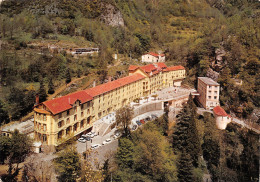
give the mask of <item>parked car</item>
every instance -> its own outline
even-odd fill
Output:
[[[83,138],[79,138],[78,141],[84,143],[87,141],[87,140]]]
[[[84,134],[80,137],[85,138],[89,136],[86,134]]]
[[[139,120],[137,122],[136,120],[136,124],[139,126],[142,125],[142,124]]]
[[[144,120],[140,120],[141,123],[144,124],[145,124],[145,121]]]
[[[107,139],[104,141],[103,141],[102,145],[104,145],[111,142],[111,141],[110,137],[109,139]]]
[[[100,147],[102,145],[98,144],[93,144],[92,146],[91,144],[91,149],[96,149]]]
[[[91,133],[91,135],[97,136],[97,133],[93,131],[89,133]]]
[[[86,140],[86,141],[90,141],[91,139],[92,138],[88,135],[83,135],[80,137]]]
[[[133,131],[137,129],[138,126],[137,125],[133,125],[132,129]]]
[[[145,119],[145,121],[150,121],[151,120],[150,116],[147,116]]]
[[[116,138],[120,137],[121,133],[120,132],[116,132],[114,136],[114,139],[118,139]]]

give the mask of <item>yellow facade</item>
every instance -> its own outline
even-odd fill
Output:
[[[134,99],[149,95],[162,88],[173,86],[175,80],[181,80],[185,78],[185,68],[171,71],[159,71],[148,74],[140,69],[130,72],[128,77],[113,81],[81,92],[84,94],[88,94],[91,98],[86,102],[82,103],[82,98],[76,99],[74,95],[63,96],[65,97],[61,103],[60,99],[56,99],[42,103],[36,106],[34,110],[34,127],[35,139],[39,140],[48,145],[52,145],[56,146],[70,138],[83,133],[89,132],[92,128],[94,122],[110,113],[115,111],[133,101]],[[51,102],[53,107],[57,107],[55,101],[57,100],[57,105],[63,106],[67,98],[70,105],[68,109],[57,112],[52,111],[52,109],[48,107],[47,102]],[[137,75],[139,75],[132,82],[131,78]],[[76,96],[81,95],[81,93],[75,93]],[[107,87],[111,87],[113,89],[107,89]],[[74,99],[72,104],[70,99]]]

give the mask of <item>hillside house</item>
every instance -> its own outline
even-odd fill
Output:
[[[148,53],[144,55],[142,55],[142,62],[153,63],[161,62],[165,62],[165,55],[163,54],[159,54],[151,52],[149,53]]]

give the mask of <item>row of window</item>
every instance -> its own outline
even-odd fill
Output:
[[[60,128],[64,126],[65,125],[65,121],[63,120],[62,120],[58,122],[58,128]],[[66,121],[66,125],[70,124],[70,118],[67,118]],[[74,122],[77,121],[77,115],[74,115]],[[88,117],[87,120],[87,124],[91,123],[90,122],[90,117]],[[81,114],[81,117],[83,117],[85,116]]]
[[[218,92],[219,91],[214,91],[214,94],[217,94]],[[210,95],[212,92],[211,90],[208,91]]]
[[[45,134],[37,133],[36,131],[35,135],[36,133],[36,139],[37,137],[40,141],[45,142],[47,141],[47,135]]]
[[[66,117],[70,116],[72,110],[75,112],[73,113],[77,113],[77,108],[79,107],[76,106],[74,107],[72,108],[74,109],[67,110],[67,111],[59,114],[59,119],[63,117],[61,116],[64,116],[64,114],[63,113],[66,113],[65,116],[68,116]],[[84,110],[84,106],[87,105],[85,106],[90,107],[91,102],[87,102],[86,104],[81,104],[80,106],[81,110]],[[89,110],[88,108],[88,112],[89,114]]]
[[[43,132],[47,131],[47,125],[46,124],[42,124],[37,122],[35,122],[35,128],[36,128],[40,131],[45,131]]]
[[[213,88],[217,89],[219,87],[217,86],[209,86],[209,89]]]
[[[211,99],[213,97],[209,96],[208,95],[208,99]],[[214,96],[214,99],[217,99],[217,96]]]
[[[79,128],[80,129],[83,129],[85,125],[89,125],[90,123],[90,119],[86,119],[88,120],[81,120],[81,121],[76,123],[72,126],[68,126],[65,130],[62,130],[58,132],[58,139],[62,139],[62,137],[64,134],[69,135],[73,129],[73,132],[77,132]]]
[[[46,121],[47,119],[46,114],[37,113],[36,111],[35,116],[36,119]]]

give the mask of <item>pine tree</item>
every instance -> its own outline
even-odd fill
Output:
[[[120,167],[121,168],[125,168],[129,167],[131,168],[134,162],[133,156],[134,154],[134,146],[131,140],[127,138],[120,138],[119,141],[119,147],[116,156],[117,162]]]
[[[187,103],[188,107],[191,109],[192,113],[192,114],[195,118],[197,115],[197,108],[194,102],[191,94],[190,93]]]
[[[72,148],[67,148],[59,153],[57,158],[54,160],[55,166],[56,169],[58,173],[58,177],[57,178],[59,182],[69,182],[78,181],[76,180],[80,177],[81,169],[81,164],[80,157],[75,148],[74,147]]]
[[[52,80],[51,78],[48,85],[48,94],[53,94],[55,92],[54,87]]]
[[[81,70],[79,69],[77,69],[77,77],[80,78],[81,76]]]
[[[162,117],[161,119],[160,117],[160,122],[158,123],[162,129],[164,135],[167,136],[168,127],[169,121],[168,115],[169,111],[168,107],[166,106],[164,109],[164,113]]]
[[[201,152],[201,148],[196,125],[196,118],[197,114],[196,111],[196,107],[191,96],[191,94],[187,103],[183,108],[179,114],[180,116],[177,121],[177,125],[175,130],[173,134],[173,147],[176,153],[179,152],[183,152],[184,149],[190,156],[192,160],[193,165],[196,166],[198,165],[198,159]]]
[[[193,167],[192,164],[192,160],[190,156],[186,151],[185,148],[181,153],[180,157],[178,161],[178,181],[181,182],[192,182],[194,181],[192,177],[192,171]]]
[[[71,78],[70,71],[71,70],[67,69],[66,76],[66,84],[70,83],[71,82]]]
[[[44,102],[47,98],[47,96],[45,88],[43,81],[40,82],[39,94],[39,98],[40,102]]]

